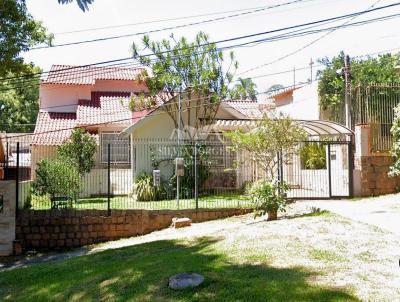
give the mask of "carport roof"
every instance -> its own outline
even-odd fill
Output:
[[[331,121],[319,120],[295,120],[308,134],[310,136],[328,136],[353,135],[353,131],[350,129],[340,124]],[[225,130],[232,130],[240,128],[254,128],[257,124],[257,120],[237,120],[239,119],[231,120],[227,120],[219,119],[214,122],[213,128],[216,130],[218,129]]]

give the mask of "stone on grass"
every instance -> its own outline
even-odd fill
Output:
[[[204,281],[204,277],[202,275],[195,273],[179,273],[169,278],[169,288],[175,290],[184,289],[190,287],[196,287],[198,286]]]
[[[177,218],[177,217],[172,219],[172,226],[175,228],[180,228],[190,226],[192,222],[190,218]]]

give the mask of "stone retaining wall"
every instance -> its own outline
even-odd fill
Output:
[[[250,209],[229,209],[197,210],[165,211],[129,210],[113,210],[110,216],[107,215],[107,211],[99,210],[44,210],[40,211],[22,210],[19,213],[16,224],[16,236],[25,250],[34,249],[57,249],[83,246],[89,244],[107,241],[127,237],[146,234],[156,230],[160,230],[170,226],[173,217],[190,217],[194,223],[250,213]]]
[[[388,175],[390,167],[394,159],[389,155],[372,155],[370,156],[363,156],[355,159],[355,169],[359,171],[360,175],[360,191],[358,195],[363,196],[375,196],[384,194],[388,194],[397,192],[400,186],[400,177],[391,177]]]

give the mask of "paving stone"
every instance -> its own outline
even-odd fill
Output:
[[[197,273],[179,273],[169,278],[169,288],[176,290],[182,289],[190,287],[196,287],[200,285],[204,281],[204,277],[201,275]]]

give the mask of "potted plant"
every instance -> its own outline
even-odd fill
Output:
[[[286,184],[269,182],[265,180],[260,180],[256,182],[249,188],[248,193],[251,199],[254,204],[255,210],[255,217],[261,216],[267,214],[268,214],[268,221],[277,220],[278,211],[285,211],[287,205],[285,196],[289,188]]]

